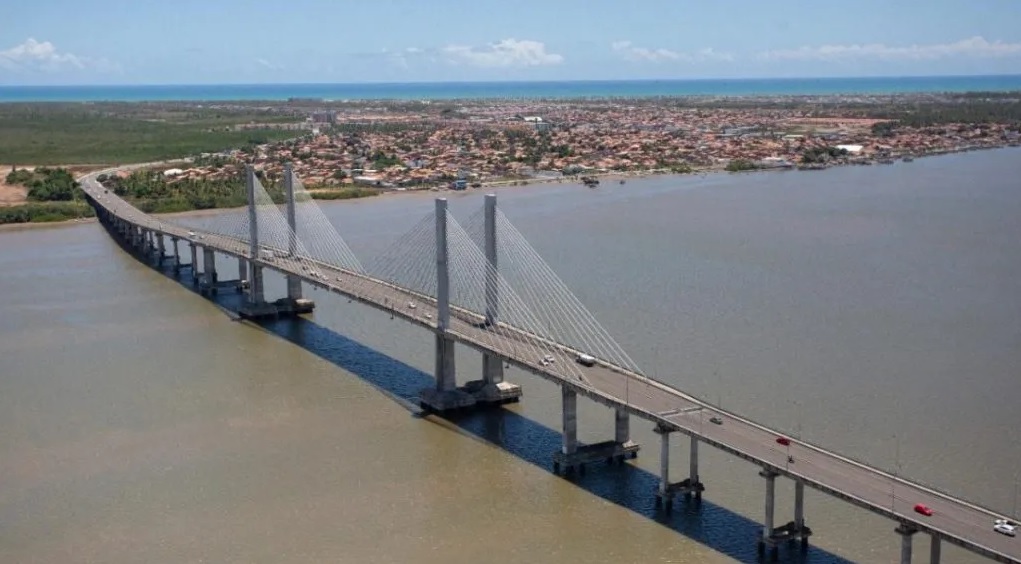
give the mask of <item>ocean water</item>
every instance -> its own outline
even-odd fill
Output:
[[[593,81],[396,83],[295,84],[126,85],[56,86],[0,86],[0,102],[189,101],[244,100],[285,100],[291,98],[310,98],[331,100],[436,99],[511,99],[691,96],[813,95],[988,91],[1021,90],[1021,75],[997,75],[991,76],[815,78]]]

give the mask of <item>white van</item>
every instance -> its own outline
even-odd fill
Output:
[[[585,366],[589,366],[590,367],[594,365],[596,361],[595,357],[587,354],[579,353],[576,358],[576,362]]]

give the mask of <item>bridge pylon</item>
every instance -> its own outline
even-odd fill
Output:
[[[448,334],[450,315],[449,251],[447,236],[447,200],[443,198],[436,198],[435,205],[436,260],[437,286],[437,323],[435,337],[435,388],[427,388],[420,391],[420,402],[423,408],[439,412],[472,407],[476,402],[475,397],[470,393],[456,387],[456,381],[454,341]]]
[[[481,379],[470,381],[460,388],[456,384],[454,341],[447,333],[450,319],[450,260],[447,233],[448,219],[446,198],[437,198],[435,213],[436,222],[437,308],[435,387],[420,391],[420,402],[423,407],[430,410],[440,412],[482,405],[496,405],[517,401],[521,396],[521,386],[504,381],[503,358],[491,353],[483,353],[483,373]],[[484,266],[485,316],[486,324],[491,326],[497,324],[499,279],[497,262],[496,196],[491,194],[485,197],[485,262]]]
[[[246,165],[246,188],[248,203],[248,212],[249,244],[247,257],[239,257],[239,271],[247,266],[248,272],[247,281],[241,275],[238,284],[241,288],[248,287],[247,297],[238,312],[245,318],[260,318],[311,312],[315,305],[311,300],[303,299],[301,295],[301,279],[295,276],[287,275],[288,296],[270,303],[265,300],[261,247],[257,207],[255,171],[253,165]],[[287,197],[288,258],[298,256],[297,247],[295,200],[293,185],[293,170],[290,163],[286,163],[284,179]]]
[[[484,201],[484,219],[486,272],[484,273],[485,313],[485,321],[488,326],[495,326],[498,322],[499,300],[499,285],[497,239],[497,199],[495,194],[487,194]],[[504,368],[503,359],[491,353],[483,353],[483,370],[482,379],[466,383],[465,389],[474,395],[478,403],[499,404],[518,401],[522,394],[522,386],[504,381]]]

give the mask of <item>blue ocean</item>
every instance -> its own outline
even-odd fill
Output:
[[[628,98],[674,96],[721,96],[874,94],[1021,90],[1021,75],[998,75],[994,76],[811,78],[591,81],[396,83],[165,85],[44,86],[0,86],[0,102],[187,101],[260,100],[275,101],[300,98],[331,100],[502,99]]]

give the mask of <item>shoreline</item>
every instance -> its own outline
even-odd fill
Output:
[[[723,165],[693,168],[691,172],[681,173],[661,169],[634,171],[620,171],[596,172],[578,176],[505,180],[485,182],[479,187],[466,190],[455,190],[448,188],[433,187],[410,190],[386,190],[372,196],[335,200],[325,199],[320,201],[353,203],[389,197],[408,197],[412,195],[439,194],[468,194],[491,188],[509,188],[551,184],[573,184],[584,185],[580,176],[597,178],[601,181],[616,182],[631,180],[641,180],[656,177],[670,178],[674,177],[705,176],[712,174],[730,173],[735,174],[763,173],[785,171],[814,172],[814,171],[865,165],[878,166],[880,161],[873,159],[868,162],[848,162],[829,164],[823,167],[802,169],[796,166],[763,168],[739,171],[727,171]],[[0,232],[30,228],[37,228],[51,226],[62,226],[98,222],[98,218],[91,217],[49,222],[31,222],[0,224]],[[245,209],[245,206],[226,208],[213,208],[154,214],[149,214],[156,218],[195,217],[205,217],[236,210]],[[958,150],[949,150],[931,154],[911,155],[912,159],[921,159],[953,155],[970,152],[1019,148],[1012,145],[1005,144],[1000,146],[967,148]],[[882,164],[893,164],[892,160]],[[898,157],[896,162],[902,161]]]

